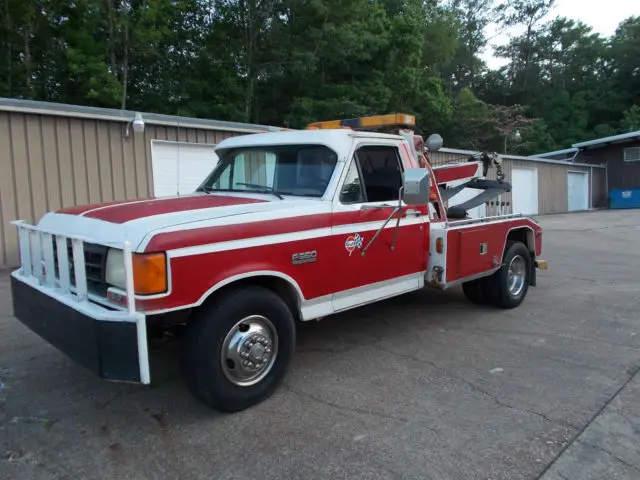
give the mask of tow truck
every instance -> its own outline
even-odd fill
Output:
[[[149,331],[183,325],[182,371],[190,392],[211,408],[228,412],[241,411],[267,399],[280,385],[292,364],[296,341],[296,325],[428,287],[443,291],[460,285],[469,301],[505,309],[518,307],[536,281],[536,269],[546,269],[546,262],[538,258],[542,249],[542,229],[535,220],[516,214],[471,219],[466,211],[512,188],[503,177],[499,155],[483,153],[458,163],[432,166],[428,154],[442,147],[442,138],[434,133],[426,141],[414,133],[415,117],[404,113],[313,123],[305,129],[253,134],[226,139],[216,147],[219,161],[193,194],[63,208],[46,214],[34,225],[21,221],[14,222],[18,230],[21,265],[10,276],[15,317],[59,350],[104,380],[150,384]],[[452,198],[468,187],[481,193],[461,204],[448,206]],[[489,168],[497,169],[497,180],[486,179]]]

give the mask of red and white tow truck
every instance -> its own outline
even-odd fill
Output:
[[[413,134],[414,116],[396,114],[312,124],[306,129],[233,137],[218,144],[216,151],[220,161],[192,195],[73,207],[46,214],[35,226],[17,220],[22,266],[12,273],[12,291],[15,316],[44,339],[105,380],[151,383],[147,329],[184,324],[183,372],[190,391],[210,407],[226,411],[240,411],[269,397],[282,382],[294,356],[297,321],[309,321],[426,287],[444,290],[460,284],[469,300],[508,309],[518,306],[536,280],[536,268],[547,268],[540,259],[542,232],[536,221],[517,214],[473,219],[464,212],[509,189],[496,155],[481,155],[466,162],[431,167],[427,151],[440,149],[443,139],[432,134],[425,149],[421,138]],[[447,209],[448,199],[466,187],[481,190],[479,197]],[[498,168],[498,180],[485,179],[488,168]]]

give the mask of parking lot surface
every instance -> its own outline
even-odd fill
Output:
[[[519,308],[507,312],[468,303],[459,288],[445,292],[423,291],[301,326],[295,362],[284,385],[268,401],[236,415],[212,412],[189,396],[177,370],[178,343],[172,339],[153,345],[155,387],[105,383],[75,364],[12,318],[8,273],[0,273],[0,479],[250,479],[520,479],[640,479],[640,210],[594,212],[541,217],[544,255],[550,269],[538,274],[538,284]]]

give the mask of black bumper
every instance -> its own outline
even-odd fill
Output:
[[[11,284],[14,316],[38,335],[72,359],[101,378],[108,380],[136,382],[141,382],[140,364],[138,353],[137,324],[133,322],[95,319],[49,296],[26,283],[11,276]]]

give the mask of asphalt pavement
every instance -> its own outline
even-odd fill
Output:
[[[549,270],[538,273],[538,284],[519,308],[507,311],[468,304],[460,290],[418,292],[301,326],[295,362],[283,386],[267,402],[233,416],[210,411],[188,394],[177,368],[179,343],[171,339],[153,344],[155,387],[105,383],[78,366],[12,318],[8,274],[0,273],[0,479],[298,479],[422,479],[426,480],[519,479],[565,480],[640,479],[640,211],[632,209],[539,217],[544,230],[543,258],[549,260]]]

